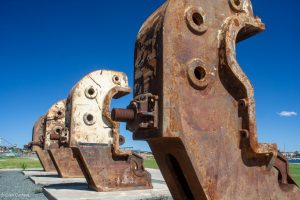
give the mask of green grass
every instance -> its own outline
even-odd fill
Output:
[[[42,167],[39,160],[35,160],[27,158],[6,157],[5,157],[4,158],[0,158],[0,169],[18,168],[22,169],[31,168],[40,168]],[[300,165],[298,164],[290,164],[290,173],[291,175],[297,183],[299,186],[300,184]],[[144,160],[144,165],[147,169],[148,168],[158,169],[158,166],[154,158],[152,156],[147,159]]]
[[[289,165],[290,167],[290,173],[291,175],[298,185],[300,185],[300,164],[291,164]]]
[[[300,164],[291,164],[289,165],[290,167],[290,173],[291,175],[298,185],[300,185]],[[147,169],[148,168],[158,169],[158,166],[154,158],[152,157],[147,158],[149,159],[144,160],[144,165]]]
[[[144,160],[144,166],[147,168],[158,169],[159,168],[153,156],[149,157],[149,158]]]
[[[41,168],[42,166],[39,160],[35,160],[27,158],[8,157],[2,157],[4,158],[0,158],[0,169],[7,169],[18,168],[22,169],[31,168]]]

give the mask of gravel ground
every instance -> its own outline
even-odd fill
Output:
[[[33,184],[28,177],[24,176],[21,172],[22,171],[0,171],[0,199],[7,200],[29,200],[27,199],[34,200],[47,200],[47,198],[43,195],[42,190],[42,186]]]

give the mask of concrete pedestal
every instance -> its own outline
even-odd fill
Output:
[[[112,200],[130,200],[153,199],[172,199],[169,191],[166,185],[161,183],[153,183],[153,189],[145,190],[132,190],[128,191],[106,192],[96,192],[92,190],[88,189],[88,184],[74,184],[58,185],[46,187],[43,190],[43,192],[48,199],[55,200],[71,200],[82,199],[105,200],[107,199]]]

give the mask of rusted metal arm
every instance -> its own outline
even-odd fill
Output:
[[[45,149],[47,149],[56,168],[60,177],[69,178],[84,177],[76,157],[74,155],[72,149],[67,147],[68,139],[69,135],[68,134],[68,130],[65,125],[66,100],[61,100],[52,105],[45,116],[45,139],[44,141],[45,145]]]
[[[73,88],[69,94],[67,102],[66,121],[66,126],[69,131],[69,139],[68,146],[72,148],[76,157],[79,158],[80,165],[89,185],[89,187],[97,191],[114,191],[123,190],[146,189],[152,188],[151,179],[151,175],[144,169],[143,162],[143,158],[133,152],[120,150],[119,146],[125,143],[125,138],[119,135],[119,123],[111,119],[110,107],[111,99],[120,97],[127,94],[131,91],[128,85],[126,74],[119,72],[107,70],[99,70],[91,73],[82,78]]]
[[[114,109],[112,117],[116,120],[125,121],[128,129],[133,132],[133,138],[147,141],[152,151],[172,194],[175,199],[185,199],[218,200],[224,199],[263,200],[267,199],[278,200],[293,200],[300,199],[300,190],[288,173],[287,161],[279,154],[275,144],[262,144],[258,142],[257,137],[254,93],[252,85],[236,60],[236,43],[263,31],[265,27],[259,18],[254,16],[250,0],[170,0],[165,3],[149,17],[143,25],[138,34],[135,47],[134,84],[134,98],[126,110]]]
[[[52,171],[56,171],[55,167],[53,163],[47,150],[44,150],[44,133],[45,127],[44,116],[41,116],[35,123],[33,128],[32,135],[32,142],[29,143],[29,149],[30,147],[32,151],[36,152],[39,159],[45,171],[49,172]]]

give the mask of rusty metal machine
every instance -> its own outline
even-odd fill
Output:
[[[50,108],[45,116],[45,127],[44,134],[45,132],[44,143],[44,149],[48,150],[60,177],[67,178],[84,177],[77,160],[73,153],[72,149],[66,147],[66,144],[68,136],[68,131],[65,127],[65,110],[66,104],[65,100],[61,100],[54,104]]]
[[[149,17],[143,25],[138,34],[135,47],[134,84],[134,98],[127,109],[113,109],[112,118],[117,121],[127,122],[127,129],[133,132],[133,138],[137,140],[146,140],[150,146],[174,199],[227,200],[300,200],[300,190],[289,174],[287,160],[279,154],[275,144],[262,144],[257,141],[256,119],[253,87],[236,60],[236,43],[246,39],[264,30],[265,26],[259,18],[254,16],[250,0],[170,0],[165,3]]]
[[[44,146],[44,116],[41,116],[35,123],[33,128],[32,135],[32,140],[28,145],[29,149],[30,147],[32,151],[36,153],[43,167],[46,172],[52,172],[56,171],[55,167],[47,150],[43,150]]]
[[[112,98],[118,98],[130,92],[126,75],[120,72],[105,70],[98,70],[87,75],[80,80],[72,89],[68,97],[66,104],[66,127],[69,131],[68,146],[72,148],[74,153],[79,160],[80,166],[87,180],[89,187],[97,191],[113,191],[122,190],[145,189],[152,188],[151,177],[149,173],[144,169],[142,157],[130,151],[124,151],[119,149],[119,145],[124,142],[124,137],[119,135],[119,124],[111,119],[110,108],[110,103]]]

